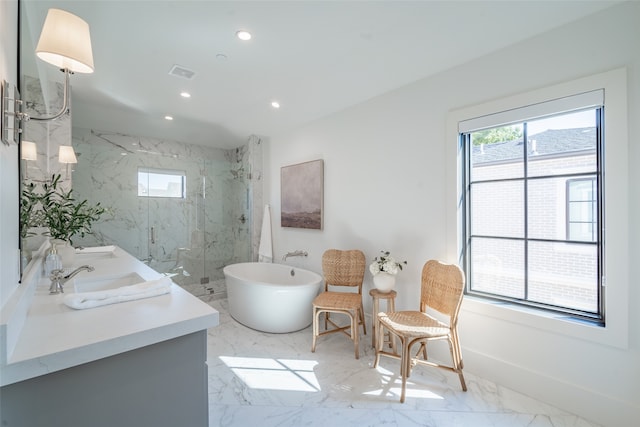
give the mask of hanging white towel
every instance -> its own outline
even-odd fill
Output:
[[[171,289],[172,281],[167,276],[159,279],[113,289],[102,291],[75,293],[66,295],[63,300],[65,304],[71,308],[78,309],[85,309],[129,301],[157,296],[169,293]]]
[[[267,203],[265,206],[259,246],[258,255],[258,262],[266,262],[268,263],[273,262],[272,235],[271,230],[271,224],[270,207]]]

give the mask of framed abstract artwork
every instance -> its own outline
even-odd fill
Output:
[[[324,164],[322,159],[281,167],[281,227],[316,229],[321,230],[323,226],[323,198]]]

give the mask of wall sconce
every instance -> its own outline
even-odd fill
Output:
[[[21,131],[20,121],[22,116],[22,103],[18,89],[14,85],[12,94],[11,91],[12,87],[7,81],[3,80],[0,89],[1,101],[0,105],[2,112],[0,116],[0,135],[2,142],[6,145],[10,145],[11,142],[18,144],[19,139],[19,135]]]
[[[36,55],[42,60],[60,68],[65,75],[62,109],[57,114],[47,117],[31,117],[22,111],[22,103],[18,91],[14,90],[14,98],[9,98],[9,85],[6,81],[2,83],[2,140],[7,144],[12,140],[17,143],[18,138],[9,138],[9,130],[13,129],[16,134],[21,132],[24,121],[30,120],[47,121],[57,119],[69,110],[70,87],[69,82],[69,75],[75,73],[92,73],[94,68],[89,27],[84,20],[68,12],[58,9],[49,9],[36,49]],[[8,128],[10,117],[14,117],[14,128]]]
[[[25,161],[25,179],[29,179],[28,172],[28,161],[37,161],[37,154],[36,143],[22,140],[21,143],[21,159]]]
[[[66,164],[66,179],[69,180],[69,164],[77,164],[77,158],[74,151],[72,146],[59,146],[58,159],[60,163]]]

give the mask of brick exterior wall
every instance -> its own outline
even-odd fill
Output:
[[[593,312],[597,311],[598,272],[597,265],[597,247],[593,245],[551,242],[530,242],[528,248],[529,261],[528,270],[528,300]],[[473,235],[524,238],[524,180],[500,182],[478,182],[471,185],[471,230]],[[473,290],[504,295],[517,298],[524,298],[524,241],[483,238],[474,238],[472,244],[471,286]],[[529,179],[528,196],[528,238],[565,240],[567,235],[567,183],[568,177]],[[596,151],[572,155],[529,157],[528,172],[530,177],[578,173],[593,174],[596,169]],[[523,163],[476,163],[472,168],[471,175],[473,181],[513,178],[521,178],[523,174]]]

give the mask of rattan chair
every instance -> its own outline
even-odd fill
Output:
[[[322,266],[325,285],[324,292],[320,293],[313,301],[313,333],[312,352],[315,352],[317,339],[321,335],[337,332],[343,332],[353,340],[355,349],[355,358],[359,359],[359,325],[362,325],[365,336],[366,330],[362,300],[362,287],[365,270],[365,256],[361,250],[345,250],[329,249],[322,255]],[[330,319],[330,313],[346,314],[350,319],[350,324],[345,326],[339,325]],[[334,287],[346,287],[357,288],[357,292],[336,292]],[[324,331],[320,332],[320,316],[324,312]]]
[[[402,388],[400,401],[404,403],[407,377],[409,377],[413,366],[420,364],[442,368],[457,373],[463,390],[468,390],[462,373],[463,365],[460,344],[457,331],[458,316],[462,300],[465,280],[462,270],[456,265],[443,263],[434,260],[426,261],[422,271],[420,311],[402,311],[390,313],[378,312],[377,319],[378,323],[376,356],[373,367],[377,367],[381,355],[389,356],[400,359],[400,370],[402,381]],[[453,366],[443,365],[427,360],[427,342],[435,340],[448,340]],[[401,354],[383,351],[383,335],[385,329],[400,340],[401,346]],[[432,310],[449,317],[449,323],[438,320]],[[417,343],[421,343],[415,357],[411,357],[411,347]]]

